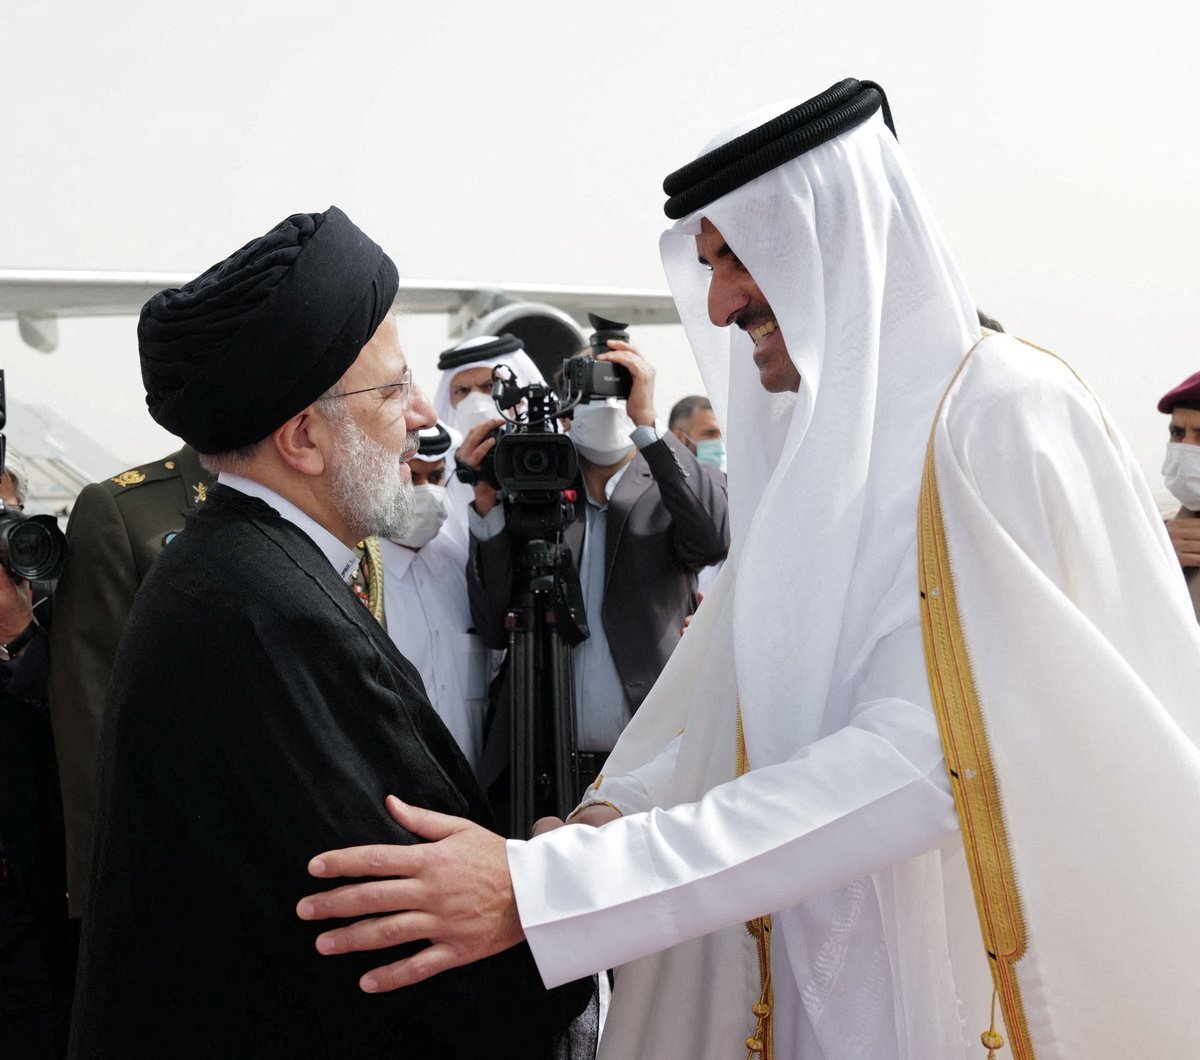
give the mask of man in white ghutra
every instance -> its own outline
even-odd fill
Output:
[[[709,394],[727,430],[733,549],[721,576],[573,822],[502,850],[483,830],[393,804],[404,825],[441,842],[394,852],[389,916],[330,931],[344,950],[393,944],[405,926],[435,941],[431,950],[369,974],[385,990],[525,937],[547,985],[619,965],[602,1057],[733,1057],[741,1050],[783,1058],[944,1060],[1008,1048],[1013,1057],[1193,1056],[1200,894],[1200,707],[1200,639],[1164,527],[1129,449],[1092,393],[1060,358],[1007,335],[980,331],[974,301],[898,146],[879,87],[849,79],[810,100],[751,115],[669,179],[663,262]],[[481,895],[513,888],[513,900],[489,906],[480,924],[454,926],[446,882],[471,862]],[[381,909],[353,889],[310,900],[315,916],[358,915]],[[320,876],[361,875],[370,862],[360,850],[323,855]]]

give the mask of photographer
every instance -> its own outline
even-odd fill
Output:
[[[625,367],[633,378],[629,397],[578,405],[568,431],[579,458],[579,476],[566,498],[574,513],[563,534],[575,562],[591,635],[572,652],[581,776],[594,777],[618,736],[653,685],[679,639],[685,617],[695,605],[696,572],[724,557],[728,549],[727,502],[722,476],[713,468],[703,467],[675,437],[656,423],[653,368],[629,343],[610,339],[600,359]],[[514,542],[496,488],[477,480],[470,519],[471,550],[468,574],[473,619],[488,646],[499,648],[506,644],[505,619],[514,585]],[[480,772],[485,784],[496,780],[508,762],[508,724],[499,713],[490,727]],[[494,418],[474,426],[458,451],[458,463],[477,469],[496,441],[486,435],[502,421]]]
[[[65,1048],[73,982],[73,952],[67,917],[62,810],[47,699],[48,663],[47,635],[41,624],[50,605],[51,583],[32,583],[0,569],[0,1054],[27,1057],[59,1056]],[[27,482],[22,463],[10,452],[0,479],[0,500],[8,511],[23,509]]]
[[[510,369],[521,385],[546,384],[543,376],[519,339],[507,334],[502,336],[482,335],[465,340],[440,353],[437,364],[439,376],[433,398],[433,405],[440,421],[456,431],[460,441],[475,426],[485,420],[495,424],[496,406],[491,398],[492,370],[500,365]],[[471,487],[457,478],[452,455],[445,475],[452,519],[449,529],[465,547],[467,539],[467,508],[473,498]]]

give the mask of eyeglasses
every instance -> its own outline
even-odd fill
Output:
[[[382,395],[386,401],[399,393],[406,407],[411,398],[412,386],[412,371],[409,367],[401,381],[325,396],[327,400],[333,400],[364,393],[390,391]]]

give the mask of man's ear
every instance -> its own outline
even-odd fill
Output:
[[[678,427],[675,427],[670,429],[677,439],[686,446],[688,445],[688,438],[682,428]]]
[[[315,407],[311,405],[287,421],[273,432],[271,438],[277,453],[286,466],[304,475],[319,476],[327,469],[327,457],[333,447],[333,434],[332,425]]]

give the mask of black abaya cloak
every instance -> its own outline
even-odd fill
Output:
[[[260,501],[218,485],[181,535],[168,545],[141,587],[125,630],[113,675],[101,752],[97,818],[72,1041],[73,1056],[522,1057],[549,1056],[552,1040],[590,993],[582,983],[547,994],[525,945],[388,995],[366,995],[356,986],[360,974],[417,948],[321,957],[313,945],[321,926],[297,920],[294,904],[323,885],[305,872],[308,860],[322,850],[372,842],[418,842],[387,816],[384,795],[492,826],[491,814],[469,766],[429,703],[421,679],[307,536]]]

